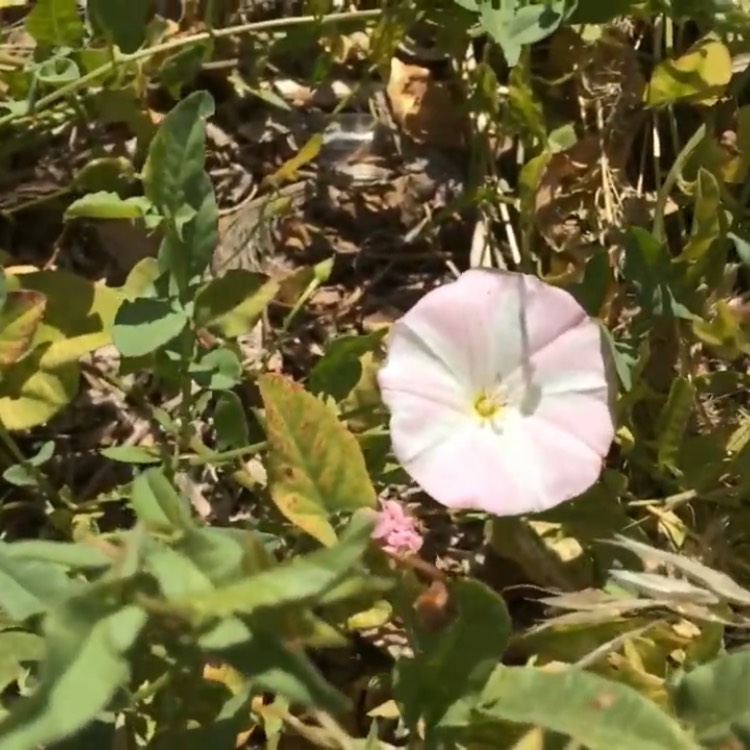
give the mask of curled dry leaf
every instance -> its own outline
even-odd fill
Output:
[[[394,119],[407,135],[417,142],[445,148],[460,148],[464,147],[468,120],[461,104],[463,98],[457,83],[450,80],[439,80],[429,68],[405,63],[394,57],[391,62],[387,93]]]

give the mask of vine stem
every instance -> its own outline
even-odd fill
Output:
[[[128,54],[117,53],[112,61],[104,64],[64,86],[39,99],[34,106],[35,113],[49,107],[56,102],[70,95],[120,65],[132,63],[155,55],[213,39],[305,25],[314,23],[324,25],[329,25],[341,22],[376,19],[383,13],[380,9],[351,11],[317,16],[312,15],[282,18],[243,24],[212,30],[174,39],[157,45]],[[15,114],[10,114],[0,118],[0,126],[9,124],[19,117]]]

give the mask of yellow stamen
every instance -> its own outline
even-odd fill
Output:
[[[489,419],[495,416],[500,412],[504,405],[503,400],[498,393],[484,391],[474,400],[474,409],[478,416],[484,419]]]

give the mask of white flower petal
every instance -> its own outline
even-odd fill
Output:
[[[609,386],[600,331],[570,294],[526,275],[473,269],[454,282],[429,293],[395,325],[389,342],[388,361],[378,376],[384,399],[391,412],[391,434],[395,454],[412,477],[439,502],[453,508],[478,508],[501,516],[545,510],[583,492],[596,481],[614,432],[609,406]],[[471,408],[483,389],[496,387],[511,399],[498,413],[483,422]]]
[[[431,447],[402,462],[406,470],[429,495],[445,506],[458,509],[479,509],[499,515],[524,512],[529,489],[518,481],[519,476],[534,476],[535,460],[527,462],[525,454],[490,430],[475,422],[464,424],[450,432],[443,440],[434,442]],[[510,464],[514,459],[517,463],[515,471]],[[394,448],[399,456],[398,446],[394,441]]]
[[[472,421],[472,415],[466,405],[462,408],[446,405],[437,400],[429,393],[422,394],[400,389],[391,389],[383,392],[391,411],[391,435],[394,452],[408,472],[410,463],[436,446],[446,441],[459,430]]]
[[[611,428],[605,427],[599,435],[591,435],[590,430],[592,425],[588,420],[590,414],[579,415],[579,419],[586,421],[586,428],[579,427],[576,434],[542,418],[537,415],[524,419],[523,428],[526,444],[533,447],[536,457],[535,498],[526,512],[547,510],[567,500],[575,498],[587,490],[597,481],[602,469],[602,440],[605,431],[610,433],[607,448],[611,439]],[[593,427],[601,429],[604,423],[598,421]],[[599,442],[595,449],[589,442]]]
[[[378,373],[378,382],[386,402],[389,406],[389,391],[397,391],[416,394],[449,408],[465,408],[471,397],[468,390],[445,359],[432,348],[408,326],[399,320],[391,331],[388,343],[388,358]]]
[[[436,441],[409,461],[404,463],[404,467],[423,489],[442,505],[457,509],[478,509],[498,516],[519,515],[545,511],[586,491],[597,479],[601,470],[601,456],[575,437],[567,435],[554,425],[548,425],[538,419],[521,418],[500,435],[489,429],[473,425],[453,430],[445,439]]]
[[[515,322],[519,316],[519,298],[516,275],[477,269],[465,272],[458,280],[433,290],[419,301],[394,327],[392,343],[396,343],[404,329],[409,329],[451,372],[471,396],[494,381],[498,367],[514,369],[520,346],[520,331]],[[389,356],[398,354],[389,343]]]
[[[508,387],[516,391],[521,387],[538,389],[545,395],[549,395],[606,390],[608,386],[608,375],[604,357],[604,347],[600,327],[593,321],[585,317],[573,327],[563,331],[560,335],[536,350],[524,365],[509,376],[507,380]]]
[[[569,439],[574,439],[588,447],[601,460],[606,457],[614,437],[614,423],[609,402],[609,393],[605,389],[597,392],[557,395],[542,398],[535,413],[529,418],[555,428]]]
[[[523,341],[520,359],[527,360],[561,337],[565,332],[576,327],[583,321],[587,320],[586,313],[573,296],[564,290],[547,284],[531,275],[505,273],[513,278],[520,301],[520,310],[518,324],[523,332],[522,337]]]

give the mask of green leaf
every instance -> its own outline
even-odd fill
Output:
[[[204,63],[211,58],[213,47],[211,40],[206,41],[184,48],[166,59],[159,70],[159,80],[162,85],[175,100],[179,100],[183,87],[192,83],[200,71]]]
[[[33,750],[75,733],[95,718],[109,703],[116,690],[128,681],[130,670],[126,656],[148,619],[144,611],[132,605],[121,608],[105,586],[92,586],[84,593],[61,604],[47,616],[44,625],[47,655],[42,667],[39,686],[32,696],[16,703],[10,716],[0,724],[0,746],[5,750]]]
[[[26,666],[31,662],[37,662],[44,656],[44,642],[38,635],[18,630],[5,630],[0,633],[0,691],[4,691],[11,683],[23,678]]]
[[[220,347],[204,354],[199,360],[192,363],[189,368],[189,372],[195,382],[202,388],[219,391],[232,388],[240,382],[243,373],[242,364],[237,354],[233,351],[226,347]]]
[[[101,36],[111,44],[115,44],[125,53],[131,53],[138,49],[145,39],[146,25],[149,16],[150,6],[149,0],[87,0],[86,11],[95,34]]]
[[[724,234],[726,227],[722,205],[722,199],[720,187],[717,180],[709,171],[700,168],[696,186],[692,228],[689,240],[680,257],[681,260],[692,262],[700,260],[710,248],[714,241]]]
[[[3,548],[7,557],[11,559],[30,562],[50,563],[66,569],[79,570],[96,570],[108,567],[112,564],[114,558],[107,555],[97,544],[96,540],[85,541],[74,543],[43,540],[29,540],[10,543]]]
[[[397,663],[396,672],[395,695],[403,707],[403,716],[408,725],[414,727],[422,718],[429,733],[445,721],[448,726],[462,721],[470,705],[478,700],[489,678],[502,656],[511,632],[511,621],[503,600],[500,596],[480,582],[468,579],[451,582],[450,591],[451,600],[457,609],[457,615],[449,626],[434,636],[424,633],[420,639],[418,652],[414,659],[403,659]]]
[[[511,70],[508,82],[508,111],[518,125],[518,129],[526,141],[532,143],[535,137],[539,143],[546,146],[548,140],[546,124],[542,104],[534,93],[529,63],[520,61]]]
[[[509,66],[515,66],[519,61],[522,47],[540,41],[553,33],[558,27],[568,11],[566,0],[547,0],[544,4],[524,5],[515,0],[481,0],[479,6],[481,26],[501,47]]]
[[[7,300],[8,288],[7,280],[4,269],[0,265],[0,314],[2,312]]]
[[[249,443],[249,430],[244,408],[240,399],[234,392],[225,392],[220,394],[217,399],[213,414],[214,428],[216,432],[216,447],[220,452],[232,448],[238,448]]]
[[[356,439],[323,403],[289,380],[279,376],[268,374],[259,377],[259,386],[265,409],[266,430],[270,448],[267,467],[271,496],[279,510],[291,521],[325,545],[335,543],[336,535],[328,519],[331,514],[343,511],[376,506],[376,494],[368,475],[363,457]]]
[[[0,312],[0,368],[15,363],[27,353],[44,314],[46,303],[46,298],[42,293],[32,290],[17,290],[7,292],[5,303]]]
[[[191,722],[188,728],[168,725],[162,726],[149,743],[149,750],[208,750],[233,750],[236,746],[238,737],[248,726],[248,706],[250,699],[249,691],[245,689],[227,699],[216,718],[205,724]]]
[[[216,652],[236,669],[247,676],[258,692],[265,691],[282,696],[294,704],[311,707],[338,714],[348,709],[348,701],[322,677],[302,650],[292,648],[283,643],[277,632],[254,627],[246,643]]]
[[[153,464],[157,464],[161,462],[160,454],[152,449],[148,449],[140,446],[132,445],[121,445],[103,449],[99,452],[104,457],[121,463],[142,465]]]
[[[522,218],[528,222],[535,215],[538,190],[547,168],[553,155],[550,150],[545,150],[525,163],[521,169],[518,182],[518,189],[520,197]]]
[[[124,300],[116,313],[112,334],[113,342],[122,355],[128,357],[140,357],[155,351],[171,341],[182,333],[189,320],[184,311],[175,309],[169,300],[140,297],[133,300]]]
[[[181,608],[206,619],[227,617],[234,614],[250,615],[258,612],[295,605],[312,604],[317,599],[347,577],[354,569],[368,545],[372,528],[372,520],[355,517],[340,542],[331,547],[319,549],[307,555],[297,557],[235,583],[205,594],[191,596],[175,603]]]
[[[499,666],[490,678],[474,718],[475,722],[498,720],[537,726],[567,735],[575,742],[593,750],[698,750],[698,746],[678,725],[654,703],[630,687],[575,668],[553,671],[530,667],[511,667]]]
[[[585,266],[582,281],[570,285],[569,290],[590,316],[598,316],[605,302],[612,275],[608,253],[603,249],[599,249],[588,260]]]
[[[194,320],[197,327],[209,327],[226,338],[232,338],[249,333],[258,322],[266,307],[278,292],[279,284],[263,275],[240,269],[228,270],[222,277],[213,280],[200,289],[195,298]]]
[[[604,325],[599,325],[603,340],[612,356],[618,377],[625,391],[630,391],[633,387],[633,373],[639,370],[647,358],[648,352],[648,340],[646,339],[636,348],[631,341],[615,341],[611,331]]]
[[[672,689],[674,703],[679,717],[692,726],[698,737],[704,743],[730,747],[734,746],[731,737],[734,733],[745,745],[750,738],[750,703],[748,699],[747,686],[750,680],[750,651],[744,649],[735,653],[722,655],[710,663],[697,667],[677,680]]]
[[[692,411],[695,398],[695,388],[686,378],[678,377],[672,383],[668,399],[659,417],[657,429],[658,462],[659,466],[675,467],[680,448]]]
[[[0,607],[16,620],[21,621],[29,617],[46,611],[51,606],[68,596],[73,590],[73,583],[59,567],[46,562],[14,557],[9,552],[10,544],[0,542]]]
[[[182,215],[173,220],[181,234],[181,238],[173,232],[167,232],[159,248],[158,255],[159,266],[164,271],[168,271],[184,285],[194,280],[199,279],[210,262],[218,243],[218,209],[210,178],[204,173],[188,190]]]
[[[152,205],[146,198],[139,196],[122,199],[117,193],[101,191],[85,195],[73,202],[66,210],[64,216],[66,220],[78,218],[143,220]]]
[[[736,231],[728,232],[727,237],[732,240],[739,259],[745,267],[750,267],[750,233],[744,224],[740,223],[735,227]]]
[[[205,527],[190,529],[181,539],[174,543],[174,549],[180,552],[205,574],[214,585],[223,585],[243,577],[250,571],[245,564],[245,556],[248,549],[258,542],[249,531],[215,527]]]
[[[343,336],[332,341],[325,353],[312,369],[309,376],[309,388],[315,394],[332,396],[337,402],[346,397],[359,381],[362,374],[360,356],[377,349],[387,332],[386,328],[364,335]]]
[[[2,475],[5,481],[16,486],[35,486],[37,483],[37,478],[30,470],[26,464],[18,464],[8,468]],[[48,441],[43,444],[35,455],[25,460],[32,467],[40,467],[53,456],[55,445],[53,441]]]
[[[160,468],[151,468],[146,470],[135,479],[132,490],[131,503],[140,520],[148,527],[165,530],[186,530],[193,527],[193,523],[187,501],[179,495],[174,487]]]
[[[38,44],[53,47],[78,47],[83,38],[84,28],[76,4],[76,0],[38,0],[26,17],[25,24],[26,31],[33,37]]]
[[[659,242],[651,233],[640,227],[629,227],[626,234],[624,262],[622,272],[624,277],[635,289],[636,297],[644,312],[651,314],[686,318],[692,320],[693,316],[676,298],[675,289],[675,278],[676,270],[671,262],[671,258],[665,245]]]
[[[58,88],[80,78],[81,73],[78,67],[74,61],[65,57],[56,56],[43,61],[36,69],[36,78],[41,83]]]
[[[73,179],[73,186],[77,191],[92,194],[102,192],[106,195],[118,195],[117,190],[125,189],[134,182],[136,177],[134,165],[128,158],[121,156],[111,156],[92,159],[82,166],[76,173]],[[136,196],[121,201],[127,205],[128,201],[140,202],[146,206],[145,214],[149,204],[142,196]],[[109,193],[105,191],[115,191]]]
[[[145,195],[165,216],[179,223],[187,205],[197,210],[189,199],[204,182],[204,119],[214,113],[214,106],[211,98],[205,91],[192,94],[176,105],[166,116],[151,143],[148,156],[143,169],[143,180]]]
[[[212,583],[206,574],[189,559],[174,549],[158,541],[153,539],[147,544],[143,569],[154,577],[158,583],[164,597],[168,600],[176,600],[214,590]]]
[[[654,293],[660,282],[671,277],[670,258],[666,247],[661,243],[648,231],[639,227],[630,227],[627,232],[623,273],[624,277],[634,285],[640,297],[647,299]]]

